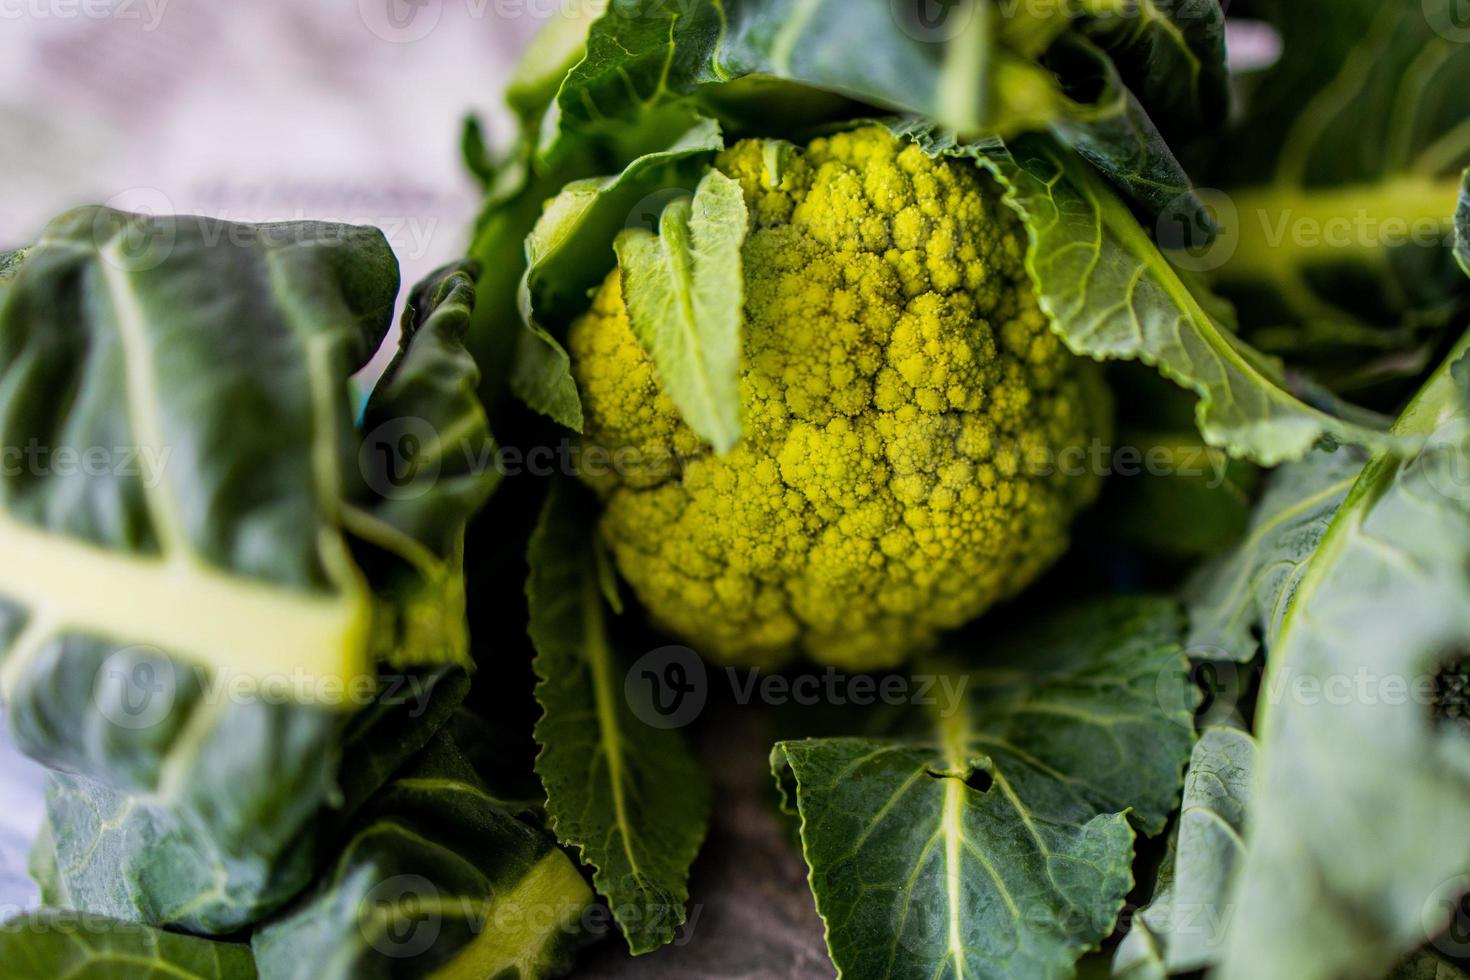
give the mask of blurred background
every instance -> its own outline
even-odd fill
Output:
[[[377,225],[388,235],[409,283],[463,252],[479,198],[459,159],[459,130],[467,113],[479,114],[492,142],[509,131],[499,94],[528,39],[569,0],[0,0],[0,251],[32,241],[53,215],[75,206],[102,202],[140,212],[202,214],[238,222],[314,218]],[[0,918],[37,901],[25,869],[30,842],[41,820],[41,770],[17,754],[0,736]]]

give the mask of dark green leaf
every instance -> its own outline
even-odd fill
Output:
[[[165,977],[181,980],[255,980],[256,969],[248,946],[195,938],[77,913],[49,909],[30,913],[0,925],[0,958],[7,980],[154,980]]]
[[[1108,936],[1132,882],[1133,824],[1149,835],[1161,831],[1177,797],[1181,772],[1193,738],[1191,713],[1194,697],[1180,645],[1179,611],[1165,600],[1128,599],[1081,606],[981,654],[981,667],[967,675],[947,673],[936,690],[958,696],[920,719],[911,739],[839,738],[780,742],[771,761],[789,808],[801,816],[801,838],[833,960],[845,977],[1070,977],[1076,958]]]
[[[1255,743],[1247,733],[1231,728],[1206,729],[1194,749],[1185,782],[1181,812],[1151,903],[1134,917],[1133,927],[1115,953],[1113,975],[1138,980],[1205,969],[1217,963],[1229,922],[1228,896],[1233,870],[1244,849],[1243,837],[1255,764]]]
[[[728,82],[753,74],[797,81],[861,98],[883,106],[947,115],[942,102],[959,99],[952,108],[967,117],[949,121],[974,123],[969,100],[979,93],[980,70],[971,75],[973,93],[946,93],[942,79],[946,42],[933,43],[897,30],[890,4],[876,0],[807,0],[797,4],[757,0],[671,4],[650,0],[613,0],[606,14],[590,29],[585,58],[570,71],[557,96],[560,132],[580,134],[624,123],[656,104],[689,96],[701,85]],[[968,40],[967,26],[983,21],[967,3],[956,10],[953,26]],[[854,59],[852,46],[862,42],[866,58]]]
[[[710,804],[709,788],[699,766],[678,730],[654,727],[637,715],[624,694],[627,665],[612,644],[594,546],[595,525],[577,488],[564,481],[555,484],[530,547],[527,589],[531,615],[530,632],[536,646],[537,698],[545,711],[535,731],[542,750],[536,766],[546,790],[551,826],[561,843],[578,848],[584,862],[594,866],[594,887],[608,900],[634,954],[647,952],[671,940],[686,915],[689,869],[705,836]]]
[[[458,670],[445,677],[411,675],[386,678],[377,701],[342,730],[343,720],[286,706],[256,720],[259,730],[234,722],[228,731],[244,758],[215,760],[213,766],[230,771],[229,796],[218,796],[203,816],[120,791],[84,777],[53,772],[48,779],[46,830],[33,858],[47,903],[117,918],[211,934],[230,934],[263,918],[300,892],[335,848],[340,829],[375,791],[433,737],[465,694],[466,678]],[[271,764],[263,767],[253,754],[261,744],[269,744]]]
[[[348,376],[370,356],[386,331],[397,287],[396,263],[380,233],[370,229],[313,224],[246,226],[184,218],[142,218],[104,209],[83,209],[58,218],[31,252],[0,309],[1,444],[49,450],[135,449],[131,467],[116,461],[79,475],[44,460],[0,482],[0,535],[12,569],[0,592],[26,610],[26,631],[5,650],[5,690],[13,698],[17,682],[70,643],[105,654],[127,644],[151,644],[209,667],[257,677],[279,670],[350,680],[368,670],[369,594],[353,571],[334,512],[356,468]],[[60,388],[78,391],[76,399],[47,397]],[[247,411],[256,424],[236,424]]]
[[[73,903],[120,918],[190,923],[207,932],[237,929],[302,887],[315,859],[312,824],[340,801],[338,767],[358,713],[378,697],[378,665],[467,665],[460,541],[465,523],[494,485],[494,471],[464,472],[462,447],[489,443],[484,414],[473,402],[474,369],[460,343],[473,294],[465,274],[452,272],[416,294],[404,349],[374,399],[369,434],[358,431],[350,375],[374,351],[389,323],[397,285],[396,261],[376,230],[310,223],[250,226],[193,218],[150,218],[86,208],[55,221],[4,293],[0,317],[0,444],[80,452],[103,447],[119,465],[77,470],[43,462],[0,480],[0,545],[28,574],[0,577],[0,674],[11,730],[22,749],[71,776],[66,796],[53,796],[53,819],[77,832],[57,835],[63,883]],[[409,416],[456,448],[438,467],[440,479],[395,484],[376,465],[379,450],[400,453],[391,421]],[[128,846],[128,837],[169,843],[172,867]],[[431,459],[410,452],[394,462],[421,476]],[[114,844],[72,861],[106,829]],[[77,396],[50,398],[58,385]]]
[[[462,263],[439,271],[413,289],[404,319],[399,352],[370,397],[361,424],[365,439],[359,462],[369,488],[365,506],[350,507],[343,513],[357,537],[401,558],[396,576],[373,568],[368,570],[382,603],[375,645],[394,666],[469,662],[463,553],[466,524],[494,491],[500,476],[490,464],[496,449],[477,390],[481,373],[464,345],[476,298],[472,268]]]
[[[334,867],[302,901],[256,934],[253,945],[262,975],[273,980],[348,980],[436,976],[478,978],[511,976],[527,980],[563,974],[571,965],[592,893],[574,865],[545,831],[526,822],[479,777],[452,736],[442,735],[374,799]]]
[[[1421,950],[1411,956],[1397,967],[1387,976],[1386,980],[1466,980],[1470,975],[1462,968],[1449,962],[1430,951]]]
[[[561,10],[547,21],[528,47],[506,89],[506,101],[520,120],[524,136],[534,143],[543,115],[556,99],[564,80],[585,55],[588,33],[606,5],[605,0],[590,0]]]
[[[1168,4],[1058,4],[1043,8],[982,0],[936,3],[883,0],[698,0],[674,5],[655,0],[615,0],[587,37],[586,56],[565,76],[542,148],[552,161],[589,138],[633,124],[656,106],[691,101],[731,122],[764,118],[764,134],[795,100],[793,84],[836,93],[880,110],[914,113],[966,134],[1054,129],[1152,213],[1192,206],[1191,215],[1207,215],[1148,114],[1156,104],[1174,134],[1192,134],[1215,124],[1224,113],[1227,96],[1222,14],[1216,0]],[[832,106],[828,120],[860,113]],[[776,86],[751,84],[752,79],[781,81]]]
[[[1107,52],[1125,83],[1149,108],[1149,114],[1169,139],[1178,139],[1211,131],[1225,119],[1230,99],[1225,47],[1225,17],[1220,0],[1175,0],[1167,3],[1114,4],[1105,2],[1088,4],[1091,14],[1082,24],[1081,31]]]
[[[1188,177],[1138,99],[1126,85],[1108,54],[1084,36],[1068,36],[1054,46],[1051,62],[1054,68],[1070,66],[1065,73],[1087,77],[1089,86],[1098,89],[1088,102],[1052,122],[1051,131],[1100,171],[1131,200],[1137,202],[1151,216],[1181,217],[1206,240],[1217,231],[1212,214],[1196,195]]]

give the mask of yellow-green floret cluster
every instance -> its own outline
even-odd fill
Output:
[[[852,669],[888,668],[1026,585],[1064,551],[1069,521],[1096,493],[1098,478],[1076,465],[1079,448],[1108,435],[1110,410],[1093,365],[1071,355],[1051,331],[1024,270],[1025,233],[988,178],[968,162],[935,159],[873,127],[817,140],[803,151],[752,140],[733,146],[717,160],[717,168],[742,185],[752,224],[744,250],[745,311],[740,389],[744,436],[733,451],[719,457],[683,423],[631,329],[616,271],[569,334],[574,374],[584,400],[586,443],[608,453],[614,464],[588,480],[604,498],[601,530],[621,572],[656,620],[706,655],[730,663],[771,664],[800,651],[820,663]]]

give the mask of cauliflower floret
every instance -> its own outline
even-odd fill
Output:
[[[874,127],[814,141],[806,151],[775,156],[766,143],[746,140],[723,153],[716,167],[742,185],[753,224],[744,251],[746,287],[741,379],[743,439],[728,455],[717,456],[683,423],[631,328],[615,270],[568,338],[575,377],[584,398],[586,442],[607,449],[615,466],[589,480],[605,501],[600,527],[620,570],[656,621],[707,655],[724,662],[771,665],[799,651],[824,664],[859,670],[888,668],[1027,584],[1064,551],[1069,519],[1096,495],[1098,476],[1057,464],[1064,450],[1108,435],[1111,412],[1093,365],[1069,354],[1049,328],[1024,270],[1024,231],[988,179],[972,165],[935,159]]]

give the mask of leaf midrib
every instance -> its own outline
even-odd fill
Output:
[[[632,823],[628,815],[624,779],[625,760],[623,756],[622,733],[611,685],[611,652],[602,611],[602,598],[595,569],[586,569],[581,584],[583,611],[587,626],[587,658],[594,690],[595,711],[610,783],[615,822],[631,875],[642,884],[644,875],[632,846]]]

